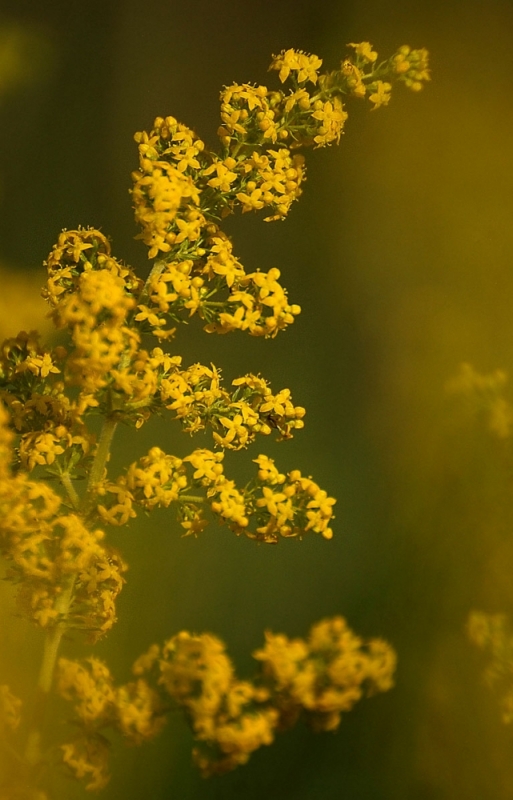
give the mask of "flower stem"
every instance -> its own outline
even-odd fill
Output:
[[[149,299],[149,295],[151,286],[152,279],[157,276],[163,271],[166,266],[166,262],[162,260],[157,260],[154,264],[144,284],[143,288],[139,297],[137,301],[138,304],[143,304]]]
[[[73,485],[73,483],[69,473],[67,472],[62,472],[60,476],[60,480],[66,491],[69,499],[74,509],[77,510],[80,505],[80,498]]]
[[[96,486],[101,480],[107,462],[110,454],[110,448],[117,425],[117,420],[111,417],[105,419],[89,476],[86,491],[81,503],[80,509],[84,514],[88,511],[94,496]]]
[[[25,751],[25,762],[34,767],[41,761],[41,732],[44,722],[49,693],[51,689],[61,639],[68,627],[68,614],[73,601],[76,575],[72,575],[63,586],[55,605],[59,620],[46,634],[41,665],[38,680],[32,722],[28,735]],[[114,418],[106,418],[99,439],[84,497],[80,500],[72,484],[69,474],[62,476],[62,482],[74,507],[85,515],[93,501],[97,483],[101,480],[110,452],[110,448],[117,423]]]
[[[25,760],[29,765],[33,766],[39,763],[41,759],[41,730],[43,725],[49,692],[51,688],[60,641],[67,628],[66,621],[72,601],[75,582],[74,575],[63,589],[55,605],[55,609],[58,613],[61,620],[47,632],[44,644],[43,657],[39,673],[36,697],[31,726],[28,735],[25,751]]]

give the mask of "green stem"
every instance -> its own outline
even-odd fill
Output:
[[[67,628],[66,621],[73,598],[73,593],[75,582],[75,576],[73,576],[64,588],[55,605],[55,609],[58,613],[61,620],[47,632],[44,644],[43,657],[38,678],[37,691],[31,726],[28,734],[25,752],[25,759],[28,764],[33,766],[39,763],[41,759],[41,731],[44,721],[49,692],[51,688],[60,641]]]
[[[73,483],[69,473],[64,471],[60,476],[61,482],[66,490],[69,499],[74,509],[77,510],[80,504],[80,498],[73,485]]]
[[[59,620],[46,634],[41,665],[37,685],[37,691],[32,721],[25,750],[25,761],[32,766],[37,765],[41,760],[41,731],[43,727],[49,692],[51,688],[61,639],[68,627],[67,621],[74,594],[76,575],[73,575],[63,587],[62,591],[55,604]],[[110,445],[118,422],[112,418],[107,418],[104,423],[90,473],[85,495],[81,502],[72,484],[69,474],[62,475],[62,481],[75,508],[86,514],[93,500],[97,485],[101,480],[110,452]]]
[[[41,762],[41,734],[44,723],[49,694],[51,689],[61,640],[68,627],[68,615],[73,601],[76,575],[73,575],[63,587],[62,591],[55,604],[55,609],[58,615],[58,622],[46,633],[43,651],[43,656],[38,678],[35,703],[25,750],[25,760],[28,765],[35,767]],[[73,508],[85,516],[93,503],[97,485],[101,481],[110,453],[111,444],[117,425],[117,420],[109,416],[104,422],[89,476],[85,493],[82,499],[77,494],[69,473],[62,473],[61,480]],[[151,279],[165,268],[165,262],[159,260],[154,265],[140,295],[139,302],[143,302],[148,298]]]
[[[205,502],[205,498],[200,496],[184,495],[180,495],[180,498],[179,496],[180,501],[188,502],[203,503]]]
[[[140,295],[137,301],[137,304],[143,304],[149,299],[149,295],[151,283],[152,279],[163,271],[166,265],[166,262],[162,260],[157,260],[154,264],[146,280]]]
[[[236,157],[241,149],[245,144],[245,142],[241,141],[239,141],[232,150],[230,154],[232,158],[236,158]]]
[[[149,297],[151,282],[154,276],[158,275],[163,271],[166,266],[166,262],[162,260],[158,260],[154,264],[144,284],[140,294],[136,301],[136,307],[132,314],[127,322],[128,325],[136,312],[139,305],[144,304],[149,300]],[[119,365],[120,370],[126,368],[130,362],[130,351],[126,350],[120,360]]]
[[[113,436],[117,426],[117,420],[111,417],[105,419],[98,443],[87,485],[86,492],[82,500],[80,508],[83,513],[88,511],[95,493],[96,487],[103,477],[103,473],[110,454],[110,448]]]

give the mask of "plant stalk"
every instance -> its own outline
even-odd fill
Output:
[[[76,578],[74,574],[63,587],[55,605],[59,620],[47,633],[45,638],[42,661],[39,673],[31,727],[28,734],[25,752],[25,762],[31,766],[37,765],[41,760],[41,732],[43,727],[48,699],[53,680],[60,642],[68,627],[67,621],[73,598]],[[88,481],[85,495],[80,502],[68,475],[68,482],[63,478],[63,483],[75,508],[83,514],[87,513],[95,494],[96,486],[101,479],[110,453],[110,448],[117,423],[114,418],[107,418],[103,425]]]
[[[90,473],[85,494],[80,505],[80,510],[85,514],[88,510],[94,495],[96,486],[102,479],[104,470],[110,454],[110,449],[112,441],[117,425],[117,420],[111,417],[105,419]]]
[[[66,630],[66,621],[72,601],[75,582],[74,575],[63,590],[55,605],[56,610],[62,619],[47,632],[44,643],[43,656],[37,683],[37,691],[31,726],[28,734],[25,752],[25,761],[32,766],[38,764],[41,759],[41,731],[44,721],[49,692],[51,688],[60,641]]]

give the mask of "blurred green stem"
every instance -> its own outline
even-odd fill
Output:
[[[58,622],[46,632],[42,662],[39,674],[31,727],[29,731],[25,751],[25,761],[32,766],[37,765],[41,760],[41,733],[44,721],[48,698],[51,688],[61,639],[68,627],[68,618],[73,599],[76,578],[73,574],[63,586],[55,605]],[[88,481],[86,492],[80,503],[69,475],[63,477],[63,483],[74,506],[84,514],[89,510],[94,500],[97,485],[101,479],[110,454],[112,440],[118,421],[107,417],[103,425]]]
[[[48,631],[45,638],[42,662],[38,678],[36,699],[34,707],[31,727],[29,731],[25,752],[25,761],[32,766],[38,764],[41,759],[41,730],[43,725],[48,696],[51,688],[58,651],[61,639],[67,628],[66,621],[73,597],[73,592],[75,584],[75,575],[64,588],[55,605],[55,609],[61,619],[57,624]]]

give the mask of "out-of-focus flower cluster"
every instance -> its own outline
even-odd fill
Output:
[[[471,364],[463,363],[460,367],[459,373],[447,383],[446,388],[450,394],[460,396],[464,399],[468,412],[472,415],[484,418],[491,433],[499,439],[508,439],[511,435],[513,427],[513,406],[504,396],[504,392],[507,381],[507,374],[501,370],[497,370],[492,373],[484,374],[477,372]]]
[[[86,789],[93,790],[103,789],[109,780],[108,763],[110,746],[108,740],[99,731],[109,726],[117,730],[130,744],[139,744],[152,738],[160,732],[165,722],[160,698],[156,691],[150,688],[146,681],[139,679],[115,688],[108,666],[96,658],[90,658],[82,663],[62,658],[58,662],[57,690],[64,698],[73,702],[79,734],[76,738],[62,746],[62,760],[74,776],[86,780]]]
[[[80,734],[74,741],[63,746],[63,760],[77,777],[87,777],[89,788],[101,788],[108,779],[108,743],[97,736],[100,730],[111,727],[136,744],[153,737],[163,727],[166,711],[177,706],[183,709],[192,728],[197,745],[193,751],[194,760],[204,776],[223,773],[247,762],[251,754],[262,746],[271,744],[277,732],[291,727],[302,717],[316,730],[334,730],[339,726],[342,712],[349,711],[362,696],[387,691],[393,684],[395,653],[389,645],[378,639],[364,642],[351,631],[342,617],[335,617],[315,624],[306,640],[267,633],[265,646],[254,653],[254,657],[261,665],[261,672],[251,681],[239,680],[222,642],[210,634],[194,635],[183,631],[161,646],[154,645],[134,663],[135,681],[116,688],[107,667],[96,659],[81,662],[59,659],[58,689],[62,696],[74,703],[75,715]]]
[[[0,730],[3,734],[5,730],[14,731],[18,728],[21,720],[21,708],[22,704],[21,700],[14,695],[12,693],[7,685],[0,685]]]
[[[480,611],[473,611],[469,616],[467,624],[467,632],[470,640],[480,649],[486,652],[490,659],[483,676],[485,681],[499,696],[499,701],[504,723],[509,724],[513,721],[513,632],[507,616],[503,614],[490,614]]]
[[[498,369],[490,373],[479,373],[470,363],[463,363],[456,375],[447,382],[446,388],[449,393],[456,396],[471,419],[477,419],[486,426],[488,432],[505,446],[508,459],[507,463],[506,484],[508,493],[510,488],[509,451],[513,429],[513,405],[505,396],[508,377],[503,370]],[[513,720],[513,633],[507,615],[500,613],[492,614],[481,611],[471,611],[467,623],[467,635],[471,642],[487,654],[488,662],[483,675],[484,681],[498,696],[503,722],[509,725]]]
[[[304,711],[311,726],[318,731],[335,730],[340,723],[342,713],[350,710],[363,695],[388,691],[393,685],[396,657],[392,648],[384,640],[376,639],[365,642],[353,633],[341,616],[315,623],[307,640],[289,639],[286,635],[267,633],[265,646],[253,655],[261,662],[265,681],[271,687],[274,701],[280,711],[280,725],[287,727],[294,721],[300,712]]]

